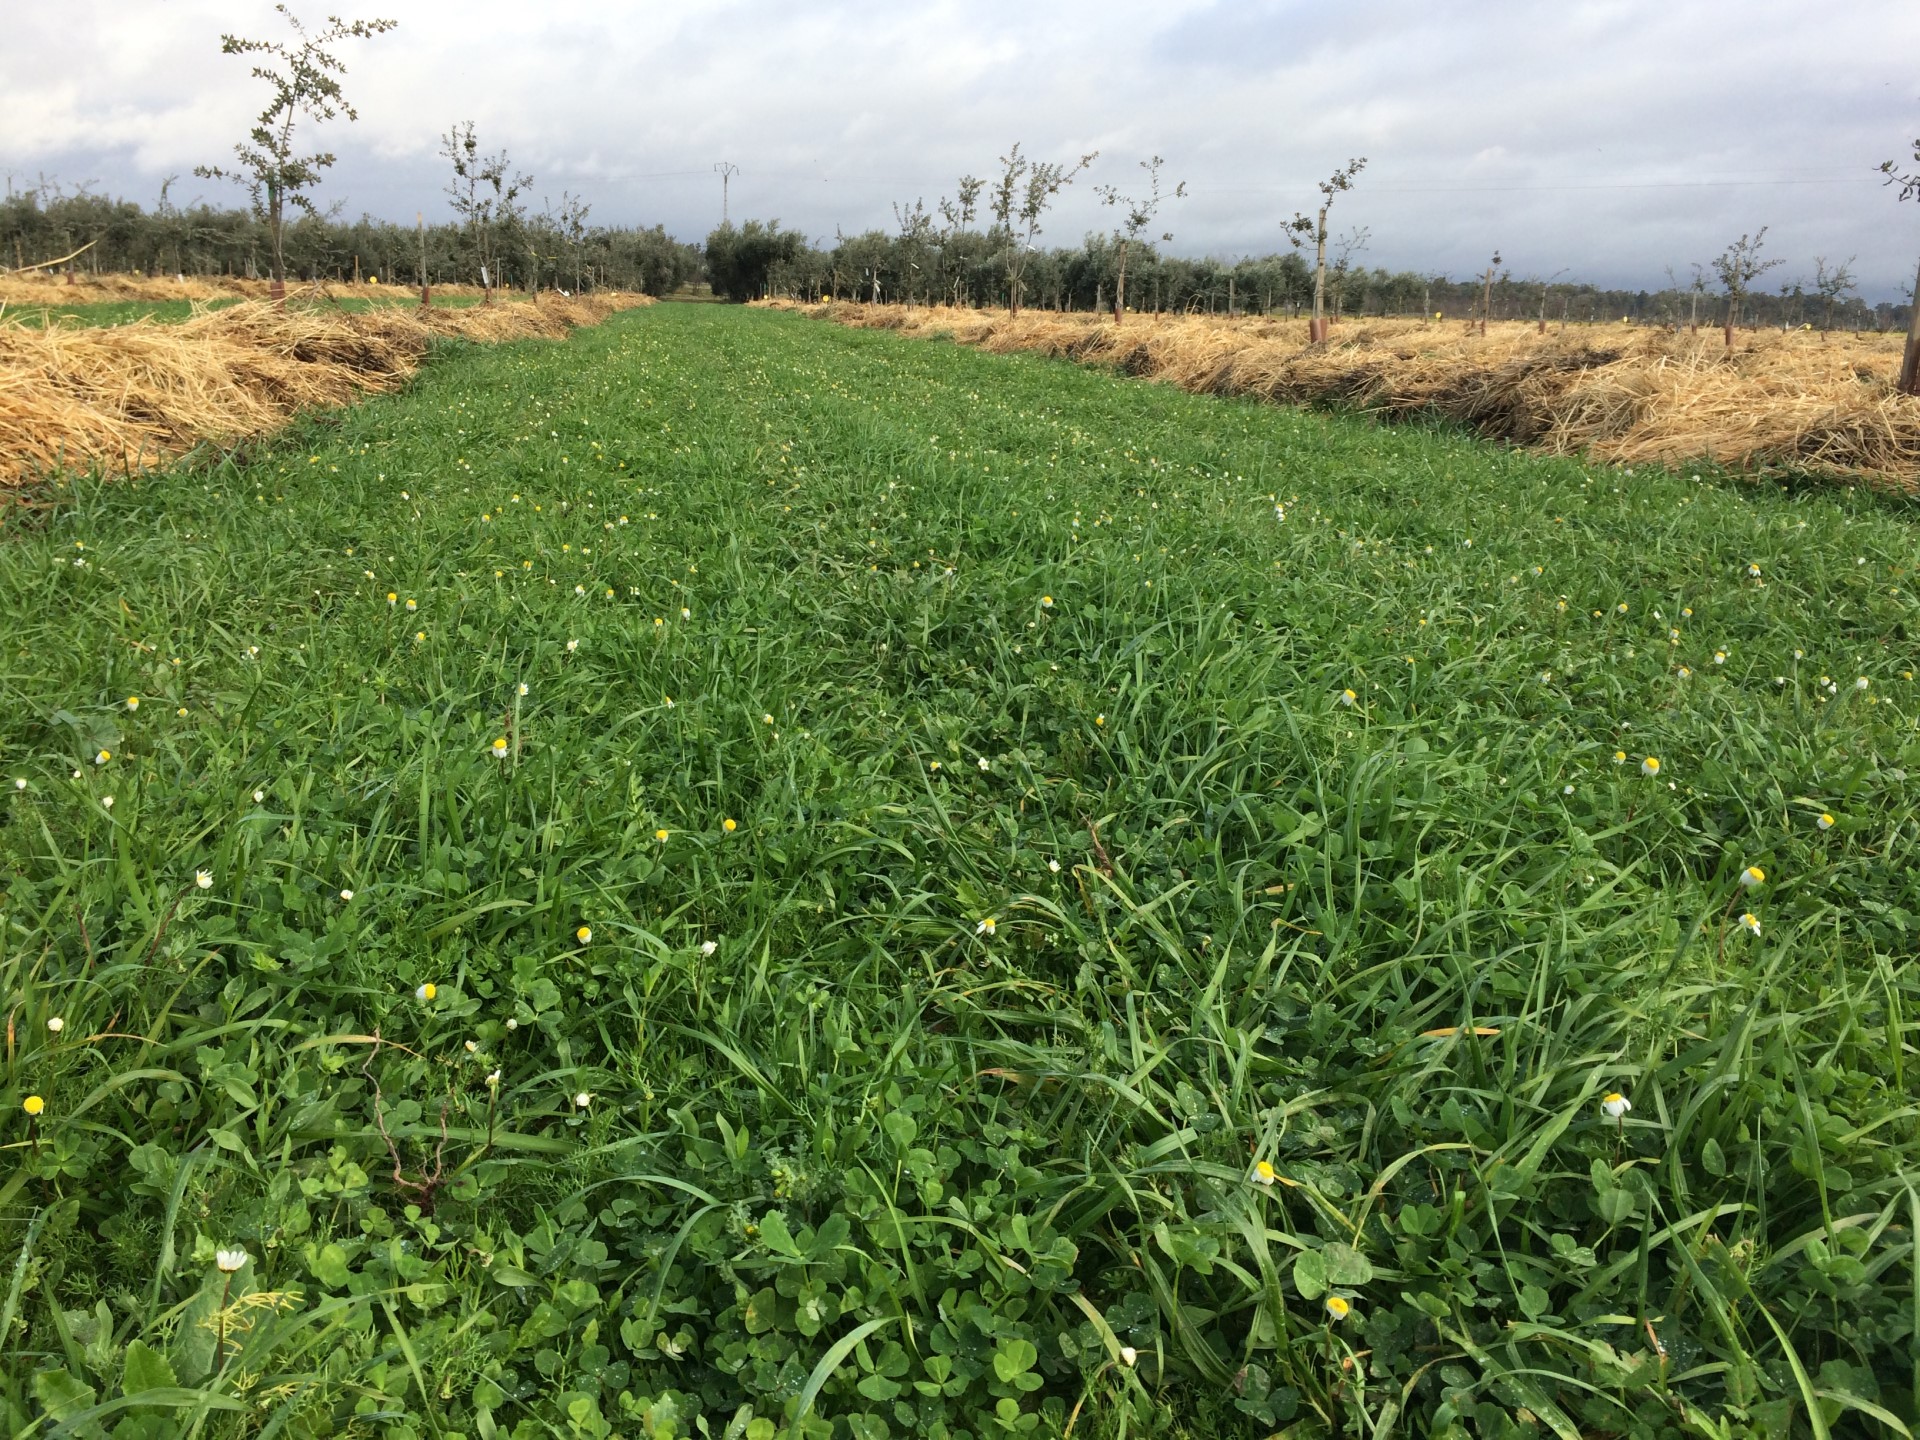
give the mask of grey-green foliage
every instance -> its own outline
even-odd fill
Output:
[[[266,84],[270,96],[244,141],[233,147],[238,168],[203,165],[195,167],[196,176],[237,181],[247,188],[255,214],[268,225],[273,279],[284,280],[283,221],[289,207],[309,216],[318,213],[308,193],[337,158],[330,152],[299,153],[294,127],[302,121],[314,126],[338,118],[357,119],[356,111],[346,100],[338,78],[346,68],[329,47],[348,39],[371,39],[396,27],[399,22],[385,19],[345,21],[334,15],[322,31],[311,35],[286,4],[276,4],[276,12],[288,23],[298,43],[250,39],[229,34],[220,37],[223,55],[256,57],[250,75]]]

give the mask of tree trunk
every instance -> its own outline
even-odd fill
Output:
[[[1905,345],[1898,387],[1901,393],[1912,395],[1920,394],[1920,275],[1917,275],[1914,300]]]
[[[1726,350],[1730,352],[1734,346],[1735,328],[1737,316],[1738,300],[1738,295],[1730,295],[1728,305],[1724,327],[1724,345]]]
[[[283,230],[283,200],[278,186],[269,182],[269,220],[272,245],[270,296],[275,305],[284,305],[286,292],[284,279]]]
[[[1128,241],[1123,237],[1119,247],[1115,294],[1113,308],[1113,318],[1116,325],[1122,324],[1124,315],[1126,268]]]
[[[1310,321],[1309,344],[1318,344],[1327,340],[1328,330],[1324,307],[1326,231],[1325,226],[1325,209],[1320,212],[1320,222],[1316,231],[1316,259],[1312,317]]]

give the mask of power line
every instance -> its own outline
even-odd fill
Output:
[[[1883,182],[1870,176],[1829,176],[1758,179],[1726,179],[1615,181],[1465,185],[1368,185],[1367,194],[1551,193],[1592,191],[1730,188],[1835,185],[1880,186]],[[795,171],[762,172],[763,179],[790,184],[848,186],[863,188],[935,188],[949,181],[899,177],[803,175]],[[1308,180],[1293,184],[1211,184],[1203,178],[1188,183],[1204,193],[1230,194],[1255,193],[1290,194],[1312,188]],[[634,173],[610,172],[594,178],[604,181],[633,181],[693,177],[723,170],[718,163],[710,171],[692,170]],[[723,172],[723,206],[725,201],[725,176]]]

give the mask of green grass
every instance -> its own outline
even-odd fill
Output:
[[[33,326],[61,324],[91,327],[113,326],[147,318],[160,323],[177,323],[193,316],[197,302],[179,301],[120,301],[51,306],[9,306],[0,312],[0,321]],[[398,291],[392,296],[343,296],[316,302],[293,301],[354,312],[378,308],[417,307],[418,291]],[[461,308],[480,303],[476,296],[443,296],[434,300],[434,308]],[[236,298],[220,298],[199,303],[199,309],[218,310],[239,302]],[[510,301],[524,297],[507,296]]]
[[[249,463],[65,490],[0,533],[0,937],[9,1034],[0,1069],[0,1398],[11,1433],[567,1436],[1198,1435],[1893,1435],[1916,1418],[1917,1106],[1914,516],[1865,494],[1578,467],[1431,431],[1197,397],[1081,370],[732,308],[663,305],[551,344],[445,348],[411,391],[314,424]]]

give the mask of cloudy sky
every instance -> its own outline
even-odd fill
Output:
[[[1368,263],[1466,275],[1498,247],[1513,274],[1656,286],[1764,224],[1778,279],[1811,279],[1815,256],[1849,257],[1870,299],[1903,294],[1920,251],[1920,204],[1897,205],[1872,170],[1883,158],[1909,158],[1920,123],[1920,4],[1901,0],[871,0],[682,0],[674,5],[415,0],[332,1],[350,15],[395,17],[398,31],[341,47],[360,121],[322,132],[340,159],[320,194],[353,215],[445,214],[437,136],[462,118],[536,177],[535,195],[584,194],[598,223],[661,223],[684,238],[700,238],[720,219],[719,161],[733,162],[732,216],[775,217],[817,239],[891,223],[892,202],[951,195],[956,175],[989,173],[1011,141],[1050,159],[1100,151],[1092,181],[1127,182],[1141,157],[1161,153],[1192,195],[1169,211],[1177,251],[1228,256],[1281,249],[1280,227],[1330,168],[1357,154],[1372,162],[1333,220],[1369,231]],[[17,186],[42,174],[150,203],[164,176],[182,175],[176,196],[236,200],[239,191],[191,177],[194,164],[223,161],[262,100],[244,62],[218,53],[221,32],[276,37],[285,25],[262,0],[63,0],[59,5],[11,5],[0,60],[0,168]],[[1046,239],[1065,244],[1108,222],[1084,180],[1062,201]]]

